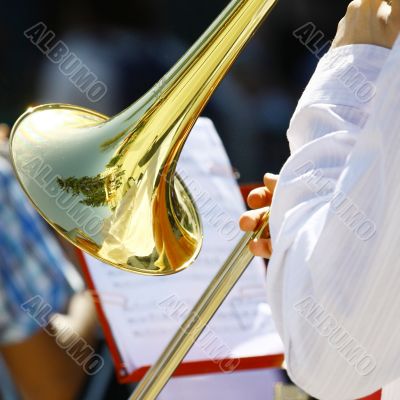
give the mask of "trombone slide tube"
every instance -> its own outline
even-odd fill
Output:
[[[158,396],[177,368],[233,288],[248,266],[254,257],[250,251],[248,246],[251,241],[260,237],[267,226],[269,221],[269,213],[266,213],[260,226],[256,232],[245,234],[223,265],[204,293],[180,327],[164,351],[154,365],[150,368],[129,399],[130,400],[154,400]]]

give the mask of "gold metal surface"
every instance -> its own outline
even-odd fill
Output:
[[[155,400],[161,391],[198,338],[241,276],[254,257],[250,251],[248,245],[250,241],[259,238],[268,224],[269,218],[269,212],[267,212],[256,232],[244,235],[209,285],[204,293],[198,301],[158,359],[138,385],[129,400]],[[220,371],[227,373],[234,371]]]
[[[274,392],[275,392],[274,399],[275,400],[311,400],[311,397],[310,397],[304,392],[300,389],[293,385],[292,385],[280,383],[276,384]]]
[[[162,109],[153,107],[140,118],[136,116],[143,111],[137,104],[111,120],[95,112],[72,106],[52,104],[31,109],[19,119],[13,130],[11,141],[12,159],[21,184],[39,211],[56,230],[78,247],[105,262],[120,268],[144,274],[164,275],[176,272],[190,265],[200,250],[202,238],[200,221],[194,204],[182,181],[174,175],[176,159],[188,132],[176,134],[177,127],[161,115]]]
[[[212,25],[168,74],[137,102],[111,119],[90,110],[68,105],[52,104],[28,110],[16,123],[11,134],[11,157],[20,183],[38,210],[56,230],[78,247],[105,262],[122,269],[148,275],[164,275],[178,272],[191,264],[199,253],[202,240],[202,230],[197,210],[186,187],[175,173],[175,167],[186,138],[208,100],[243,48],[278,0],[233,0]],[[155,399],[242,274],[253,257],[248,248],[249,241],[260,236],[269,222],[267,213],[256,232],[245,235],[218,273],[163,353],[138,386],[131,399],[151,400]]]
[[[68,105],[50,104],[28,110],[16,123],[11,134],[11,155],[20,183],[38,210],[57,231],[78,247],[105,262],[119,268],[143,274],[164,275],[183,270],[193,262],[201,249],[202,231],[197,210],[185,186],[175,175],[175,168],[180,152],[191,129],[208,100],[239,54],[276,0],[234,0],[215,22],[176,65],[149,92],[127,109],[110,119],[90,110]]]

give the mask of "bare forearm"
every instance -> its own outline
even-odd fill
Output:
[[[24,342],[5,346],[0,349],[16,385],[26,400],[52,400],[56,399],[67,400],[76,399],[87,377],[85,370],[81,364],[72,353],[70,346],[66,347],[61,343],[70,343],[77,338],[94,353],[96,342],[95,333],[97,322],[92,300],[89,291],[75,295],[71,300],[67,314],[63,315],[57,314],[53,316],[51,325],[42,330]]]

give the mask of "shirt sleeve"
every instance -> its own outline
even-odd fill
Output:
[[[277,327],[284,342],[289,375],[297,384],[314,397],[325,400],[353,400],[372,393],[400,376],[400,326],[398,322],[400,277],[399,212],[400,186],[396,184],[400,163],[400,115],[398,108],[400,85],[400,45],[398,41],[392,51],[373,46],[357,45],[335,49],[322,59],[294,114],[288,133],[292,155],[282,169],[272,205],[270,226],[274,252],[269,267],[267,279],[269,300]],[[362,82],[369,86],[369,90],[361,88]]]
[[[41,328],[45,327],[54,313],[65,311],[65,307],[74,291],[82,289],[82,283],[74,268],[65,257],[58,243],[47,228],[43,220],[34,210],[20,188],[7,161],[0,155],[0,345],[22,342]]]

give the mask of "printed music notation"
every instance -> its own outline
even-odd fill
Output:
[[[181,176],[192,191],[202,217],[204,232],[204,241],[201,253],[193,265],[179,274],[162,277],[151,277],[141,276],[110,268],[98,261],[87,257],[88,265],[98,296],[124,363],[129,372],[154,362],[205,289],[240,238],[237,221],[244,208],[242,197],[232,174],[220,172],[233,170],[211,122],[207,120],[200,120],[188,140],[177,168]],[[249,267],[187,356],[186,361],[277,354],[282,353],[282,345],[273,324],[269,307],[266,301],[265,266],[263,260],[255,259]]]

